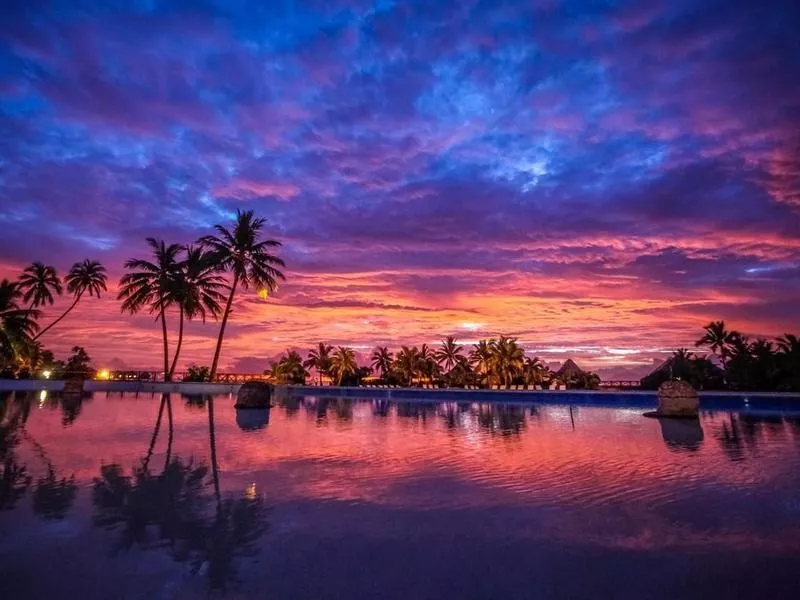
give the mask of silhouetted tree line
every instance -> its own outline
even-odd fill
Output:
[[[796,335],[786,334],[773,341],[762,338],[752,339],[737,331],[727,329],[724,321],[715,321],[705,326],[703,336],[695,342],[697,347],[707,347],[711,352],[711,357],[705,354],[696,354],[684,348],[677,350],[659,369],[642,379],[642,387],[653,390],[665,381],[675,378],[686,380],[698,389],[756,391],[760,390],[789,391],[800,391],[800,340]]]

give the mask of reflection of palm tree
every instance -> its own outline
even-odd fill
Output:
[[[47,473],[45,477],[38,479],[33,492],[33,508],[35,513],[44,519],[55,520],[62,520],[66,515],[74,502],[78,489],[74,475],[62,478],[57,477],[55,468],[44,447],[31,436],[24,428],[22,432],[36,453],[46,465]]]
[[[93,483],[94,522],[98,526],[118,531],[120,549],[126,549],[135,545],[147,548],[164,547],[174,560],[189,563],[194,573],[205,571],[210,589],[225,591],[229,584],[236,581],[235,558],[254,555],[256,542],[266,530],[267,506],[253,488],[243,498],[221,497],[217,460],[213,400],[209,398],[209,436],[213,489],[213,509],[212,495],[205,492],[209,484],[208,466],[185,463],[178,457],[169,459],[161,475],[151,474],[145,458],[128,476],[118,464],[105,465]],[[155,433],[156,438],[164,408],[170,413],[169,398],[163,398]]]
[[[107,280],[106,269],[100,262],[88,260],[73,264],[65,279],[67,291],[73,295],[74,300],[64,313],[35,336],[34,340],[39,338],[62,320],[71,312],[86,293],[91,297],[100,297],[102,291],[107,290]]]
[[[21,439],[20,431],[27,418],[29,406],[28,402],[19,402],[17,398],[10,393],[0,393],[0,510],[13,508],[18,500],[24,495],[31,482],[31,478],[25,466],[18,462],[15,450]]]
[[[31,478],[27,471],[26,467],[18,462],[14,453],[9,453],[0,464],[0,510],[4,510],[13,508],[17,502],[25,493],[31,482]]]
[[[33,509],[36,514],[43,518],[51,520],[62,520],[66,515],[74,502],[78,488],[73,475],[68,478],[58,478],[51,465],[45,477],[38,480],[33,491]]]

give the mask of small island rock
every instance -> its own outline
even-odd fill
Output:
[[[242,385],[239,390],[237,396],[236,408],[270,408],[270,403],[272,390],[272,386],[266,382],[256,381],[250,381]]]
[[[663,382],[658,391],[658,407],[656,412],[647,416],[668,417],[683,417],[696,418],[698,415],[699,403],[699,397],[698,393],[688,382],[678,380]]]

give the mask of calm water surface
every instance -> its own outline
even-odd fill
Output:
[[[214,595],[248,598],[784,598],[800,598],[800,416],[706,412],[698,422],[660,422],[640,417],[641,410],[536,404],[502,405],[351,400],[307,397],[281,399],[269,413],[236,414],[232,398],[95,394],[80,401],[49,395],[0,393],[0,598],[199,598]]]

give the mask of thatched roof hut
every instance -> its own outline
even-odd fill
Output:
[[[582,369],[571,359],[567,359],[555,374],[555,378],[561,381],[565,381],[585,375],[587,373]]]

